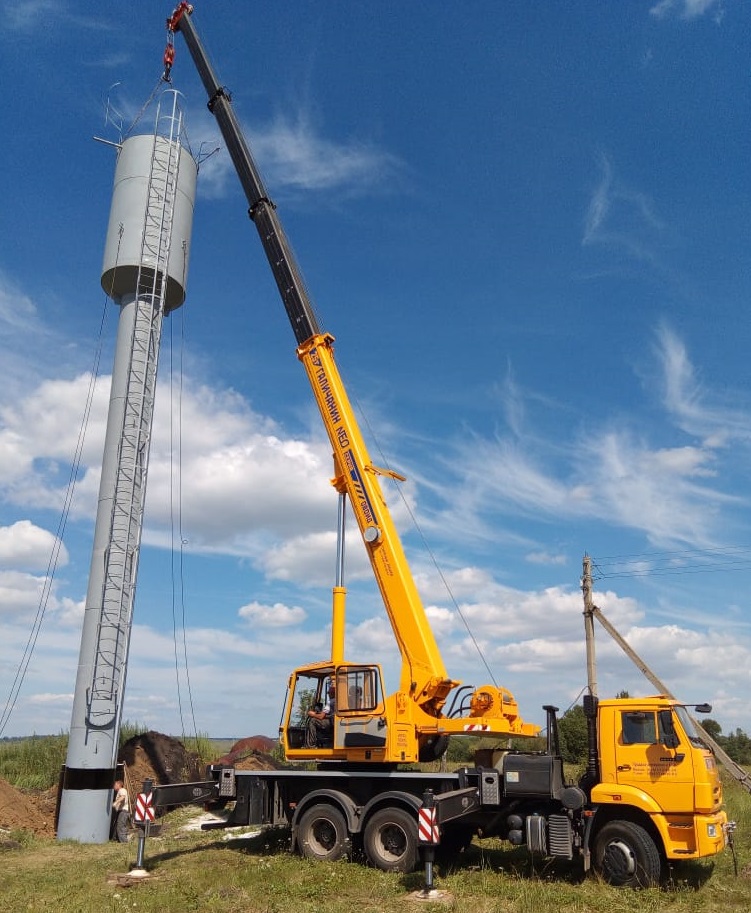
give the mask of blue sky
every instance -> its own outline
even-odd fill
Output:
[[[336,335],[338,361],[376,461],[404,473],[409,481],[387,494],[450,675],[478,685],[489,679],[474,639],[498,682],[515,694],[525,718],[541,724],[545,702],[568,708],[586,684],[580,574],[585,551],[595,559],[595,602],[672,690],[687,701],[710,701],[722,730],[751,729],[751,526],[749,338],[751,8],[740,0],[633,0],[627,3],[380,3],[196,4],[195,22],[244,126],[326,329]],[[164,732],[236,736],[276,732],[288,674],[295,665],[325,657],[335,560],[336,495],[330,487],[331,457],[290,329],[228,158],[221,148],[201,163],[186,304],[165,323],[145,525],[124,716]],[[99,283],[115,163],[112,149],[92,139],[118,140],[117,117],[129,128],[159,80],[169,6],[135,0],[113,12],[99,4],[1,2],[0,62],[6,130],[0,158],[0,704],[15,695],[3,735],[62,731],[69,727],[117,318]],[[383,662],[392,687],[397,666],[394,642],[360,545],[350,536],[347,658]],[[222,144],[180,35],[172,83],[182,93],[192,150],[204,157]],[[598,640],[600,694],[652,691],[602,630]],[[57,534],[102,325],[103,350],[78,481],[61,542]],[[137,128],[151,130],[150,107]]]

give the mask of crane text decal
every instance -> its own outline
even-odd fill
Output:
[[[313,375],[328,416],[334,438],[343,452],[344,468],[350,479],[350,497],[353,504],[359,510],[367,525],[377,525],[374,511],[353,452],[350,448],[349,436],[341,415],[324,365],[316,347],[310,350],[310,361],[314,368]]]
[[[316,349],[311,350],[311,362],[316,368],[315,375],[315,379],[321,393],[331,421],[335,424],[341,421],[341,417],[338,410],[337,404],[324,368],[322,365]]]
[[[376,525],[375,514],[373,510],[364,485],[352,451],[349,450],[344,453],[344,458],[345,468],[349,475],[352,482],[352,502],[356,501],[367,523],[372,525]]]

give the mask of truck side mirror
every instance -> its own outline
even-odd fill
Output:
[[[667,748],[676,749],[680,744],[680,740],[675,730],[672,711],[668,710],[661,710],[659,713],[660,730],[662,738],[662,742]]]

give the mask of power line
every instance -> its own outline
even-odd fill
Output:
[[[78,478],[96,385],[98,379],[104,339],[104,330],[108,306],[109,297],[105,292],[105,298],[89,381],[83,413],[71,465],[63,504],[45,574],[43,586],[33,623],[0,717],[0,735],[2,735],[13,713],[31,661],[42,626],[52,591],[61,551],[63,547],[64,536]],[[117,267],[113,272],[113,283]],[[120,248],[118,243],[118,258]]]
[[[649,552],[607,556],[592,559],[596,579],[652,577],[751,570],[751,546],[725,546],[712,548],[679,550],[666,552]]]
[[[174,346],[173,321],[170,322],[170,471],[171,566],[173,639],[178,707],[183,738],[186,732],[180,678],[180,648],[185,672],[186,687],[194,738],[198,735],[194,708],[187,648],[184,567],[184,551],[185,541],[182,529],[182,413],[183,391],[184,319],[180,321],[180,345],[177,372],[177,408],[174,403],[175,393],[174,364],[173,360]],[[179,540],[179,552],[176,556],[175,537]],[[178,628],[182,628],[182,643],[179,644]],[[181,620],[178,626],[178,612]],[[175,474],[175,461],[177,465]]]

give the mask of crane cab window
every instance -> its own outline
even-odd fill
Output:
[[[293,701],[289,718],[292,726],[305,728],[308,718],[308,710],[321,710],[328,701],[328,685],[330,678],[326,675],[298,675],[294,685]]]
[[[370,667],[349,667],[339,671],[337,675],[337,711],[342,714],[349,712],[364,712],[375,711],[381,702],[380,681],[377,669]]]

